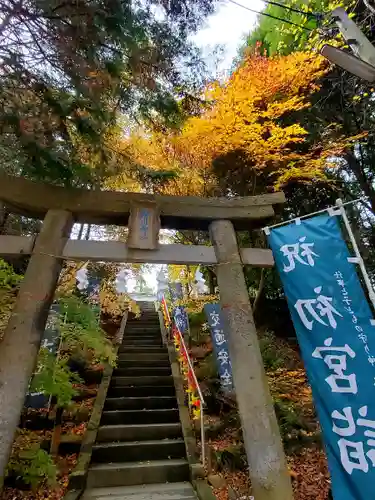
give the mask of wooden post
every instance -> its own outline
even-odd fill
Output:
[[[250,303],[234,228],[230,221],[220,220],[210,224],[210,234],[218,261],[217,274],[221,305],[227,330],[234,383],[248,461],[253,494],[256,500],[291,500],[293,496],[291,483],[288,473],[281,438],[265,373]]]
[[[50,210],[46,216],[40,233],[36,239],[34,250],[29,262],[28,267],[21,285],[15,306],[5,332],[3,340],[0,345],[0,491],[3,484],[5,471],[11,450],[14,437],[18,424],[30,378],[34,369],[41,340],[63,261],[60,257],[72,227],[73,219],[69,212],[62,210]]]

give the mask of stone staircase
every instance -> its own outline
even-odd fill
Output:
[[[82,500],[189,500],[198,499],[189,480],[189,468],[179,415],[167,349],[162,342],[158,314],[143,302],[141,318],[129,320],[126,326],[123,342],[119,349],[117,367],[114,371],[102,415],[101,424],[93,450],[87,481],[87,487]]]

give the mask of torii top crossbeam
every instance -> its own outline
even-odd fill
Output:
[[[216,220],[224,219],[232,222],[236,230],[247,230],[265,224],[265,220],[274,216],[273,205],[286,202],[283,192],[262,195],[236,198],[204,198],[154,195],[143,193],[135,193],[93,190],[59,187],[35,182],[22,178],[0,173],[0,201],[12,212],[31,217],[44,218],[49,209],[62,209],[71,212],[77,222],[126,226],[131,209],[135,206],[143,206],[154,207],[160,216],[161,228],[181,230],[207,230],[210,223]]]

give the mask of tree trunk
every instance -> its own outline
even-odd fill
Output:
[[[186,265],[186,277],[187,279],[186,284],[186,288],[187,298],[190,298],[191,291],[190,280],[190,266],[188,265]]]
[[[347,150],[344,157],[347,162],[349,167],[353,174],[356,178],[361,188],[365,194],[369,199],[371,206],[372,211],[375,215],[375,191],[366,174],[361,164],[356,157],[352,151]]]
[[[232,365],[233,379],[242,427],[245,447],[248,460],[250,477],[255,500],[293,500],[293,493],[290,478],[288,474],[280,433],[264,368],[254,322],[234,228],[230,221],[216,221],[210,224],[210,233],[218,263],[217,272],[221,306],[229,340],[229,352]]]
[[[207,268],[208,274],[208,284],[210,296],[215,294],[215,275],[214,271],[210,268],[209,267]]]
[[[5,204],[4,206],[1,202],[0,205],[0,235],[4,235],[6,231],[6,227],[8,219],[10,214],[6,209]]]
[[[256,296],[254,300],[253,307],[253,314],[255,317],[260,301],[261,297],[262,297],[265,285],[265,270],[263,267],[261,270],[261,274],[258,288]]]
[[[57,407],[54,422],[54,427],[51,442],[50,452],[53,457],[56,457],[58,454],[59,447],[61,440],[62,422],[62,418],[64,410],[65,409],[61,407]]]
[[[90,236],[91,228],[91,224],[88,224],[87,227],[85,238],[86,241],[89,240]]]
[[[19,291],[16,303],[5,332],[0,351],[0,491],[3,484],[5,472],[15,433],[18,425],[30,379],[34,369],[42,337],[63,261],[60,257],[71,230],[73,221],[70,213],[62,210],[50,210],[46,216],[40,233],[36,239],[35,247]]]
[[[80,226],[80,227],[77,237],[78,240],[82,240],[84,228],[84,224],[82,223]]]

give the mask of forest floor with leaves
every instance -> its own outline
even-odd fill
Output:
[[[45,481],[33,488],[14,477],[12,481],[6,480],[4,491],[1,496],[1,500],[62,500],[67,490],[70,474],[74,469],[77,463],[80,444],[85,433],[95,400],[98,386],[94,384],[88,386],[84,384],[78,384],[80,389],[87,392],[88,396],[70,405],[64,412],[64,419],[61,430],[61,441],[78,449],[76,453],[64,452],[59,446],[59,454],[53,459],[57,472],[56,480],[50,485]],[[52,430],[48,429],[34,430],[36,429],[19,428],[13,447],[11,459],[17,460],[23,449],[28,449],[30,444],[37,443],[43,448],[43,443],[49,443],[52,436]],[[23,420],[29,422],[40,422],[48,416],[48,409],[35,410],[29,409],[24,411]]]
[[[64,457],[58,456],[55,461],[59,472],[58,473],[56,484],[51,486],[41,485],[36,491],[28,490],[23,490],[16,488],[6,487],[0,500],[61,500],[66,493],[69,480],[69,475],[73,470],[76,465],[78,456],[77,454],[72,454]]]

